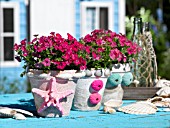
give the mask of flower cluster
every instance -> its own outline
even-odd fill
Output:
[[[14,44],[14,51],[16,51],[18,55],[14,58],[17,59],[20,63],[23,59],[25,63],[23,67],[26,70],[20,75],[23,76],[26,72],[27,67],[34,69],[40,69],[44,71],[44,72],[48,72],[50,70],[55,70],[74,69],[85,69],[86,67],[86,62],[84,54],[84,50],[86,49],[83,44],[77,41],[74,37],[69,34],[67,34],[67,39],[64,38],[58,33],[51,32],[49,36],[41,36],[39,39],[37,35],[31,42],[26,42],[26,40],[22,40],[20,44]]]
[[[127,39],[125,35],[115,33],[110,30],[95,30],[90,33],[92,34],[88,34],[80,39],[80,42],[86,46],[86,52],[88,53],[86,57],[87,57],[87,68],[108,68],[112,66],[112,64],[119,63],[128,63],[136,60],[137,59],[137,55],[141,50],[141,48],[135,43]]]

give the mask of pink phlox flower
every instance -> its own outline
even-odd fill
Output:
[[[119,35],[118,37],[120,45],[121,46],[125,46],[126,40],[126,39],[125,35]]]
[[[21,45],[26,45],[26,39],[25,39],[21,41]]]
[[[110,51],[110,55],[109,55],[112,60],[118,59],[119,61],[121,57],[120,57],[122,53],[116,48],[117,49],[114,49]]]
[[[110,32],[110,37],[113,38],[117,36],[117,33],[113,32]]]
[[[104,30],[102,29],[97,29],[91,32],[92,35],[97,35],[104,34]]]
[[[88,34],[84,37],[84,41],[87,43],[92,42],[92,39],[90,35]]]
[[[65,41],[61,44],[64,49],[68,48],[68,42]]]
[[[55,36],[57,39],[61,39],[63,37],[58,33],[57,32]]]
[[[21,49],[23,52],[26,51],[26,46],[21,46]]]
[[[118,62],[121,62],[123,60],[123,56],[122,53],[120,53],[117,58]]]
[[[105,50],[105,48],[103,47],[99,48],[97,50],[98,53],[106,51]]]
[[[76,61],[75,59],[73,63],[77,66],[81,64],[79,59],[76,59]]]
[[[49,33],[53,36],[55,35],[55,32],[53,32]]]
[[[87,46],[83,48],[85,49],[85,50],[89,55],[90,53],[91,46]]]
[[[76,40],[71,34],[67,33],[68,39],[70,41],[75,41]]]
[[[136,54],[141,51],[141,47],[140,47],[135,43],[131,44],[131,45],[128,49],[127,47],[127,51],[129,55]]]
[[[80,68],[80,70],[85,70],[87,68],[86,65],[81,65]]]
[[[20,48],[18,44],[15,43],[14,46],[14,48],[12,48],[16,51]]]
[[[102,39],[97,39],[96,42],[97,45],[100,46],[101,46],[103,42]]]
[[[127,60],[127,58],[124,54],[122,60],[123,58],[123,62],[126,62]]]
[[[50,66],[51,63],[49,58],[45,58],[43,62],[41,63],[46,67]]]
[[[72,61],[73,60],[77,60],[78,59],[78,55],[76,54],[71,54]]]
[[[32,42],[33,45],[35,41],[36,43],[37,39],[38,38],[34,38],[31,42]]]
[[[117,43],[116,42],[112,42],[111,41],[110,46],[113,48],[117,47]]]
[[[63,59],[68,60],[70,59],[70,55],[68,54],[64,54],[62,57]]]
[[[92,52],[92,56],[94,60],[100,60],[101,59],[101,55],[99,54],[94,53],[96,52]]]
[[[26,56],[24,57],[28,56],[28,51],[25,50],[23,53],[23,56]]]
[[[64,62],[57,62],[57,69],[61,69],[61,70],[65,68],[66,67],[66,63]]]

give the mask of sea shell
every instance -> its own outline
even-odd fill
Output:
[[[46,78],[50,76],[50,74],[42,73],[37,76],[40,78]]]
[[[32,117],[34,115],[30,112],[25,110],[19,109],[12,109],[14,110],[18,113],[21,113],[27,116],[31,116]]]
[[[150,99],[147,100],[152,103],[158,107],[170,107],[170,98],[166,98],[158,96]]]
[[[84,77],[86,75],[85,72],[78,72],[74,74],[73,77],[77,78]]]
[[[111,99],[104,103],[104,107],[105,106],[113,108],[118,108],[119,107],[123,104],[122,100],[119,100]]]
[[[160,79],[162,80],[159,80],[155,86],[158,87],[166,87],[164,86],[169,87],[170,87],[170,81],[168,80]]]
[[[120,111],[131,114],[152,114],[156,113],[157,109],[157,107],[153,104],[147,101],[141,101],[131,104],[129,104],[129,105],[118,108],[118,111]]]
[[[33,77],[34,75],[34,73],[32,72],[28,72],[27,75],[29,77]]]
[[[97,69],[94,74],[97,78],[98,77],[102,76],[102,70],[101,69]]]
[[[93,76],[92,75],[92,71],[88,69],[86,71],[85,69],[85,73],[87,77]]]
[[[26,120],[26,118],[23,114],[17,113],[13,116],[14,119],[21,120]]]
[[[9,118],[13,117],[16,113],[16,111],[12,109],[5,107],[0,107],[0,118]]]
[[[58,74],[56,77],[64,79],[69,79],[73,77],[73,75],[68,73],[64,73],[66,74]]]
[[[108,113],[111,114],[116,112],[117,111],[113,108],[108,106],[104,106],[104,110],[103,108],[104,113]]]
[[[111,73],[110,69],[105,69],[104,74],[105,76],[109,76]]]
[[[159,96],[165,95],[169,95],[170,93],[170,87],[166,86],[163,87],[155,93]]]

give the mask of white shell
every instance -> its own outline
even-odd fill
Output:
[[[26,120],[26,118],[23,114],[17,113],[13,116],[14,119],[21,120]]]
[[[147,101],[141,101],[139,102],[135,102],[137,103],[130,104],[126,106],[121,107],[117,110],[127,113],[132,114],[152,114],[156,113],[157,109],[157,107],[153,104]]]
[[[41,78],[46,78],[50,76],[50,74],[42,73],[43,74],[39,74],[38,77]]]
[[[94,75],[98,77],[102,76],[102,70],[101,69],[97,69],[94,74]]]
[[[62,74],[58,74],[56,77],[64,79],[70,79],[74,76],[72,74],[68,73],[64,73]]]
[[[108,113],[111,114],[116,112],[117,111],[113,108],[108,106],[104,106],[104,110],[103,108],[104,113]]]
[[[105,69],[104,71],[104,75],[107,76],[109,76],[111,73],[110,69]]]
[[[93,76],[92,75],[92,71],[88,69],[86,70],[85,71],[87,77]]]
[[[103,104],[105,105],[103,106],[113,107],[111,108],[116,108],[120,107],[123,103],[122,100],[120,100],[111,99]]]
[[[0,117],[5,118],[9,118],[13,117],[16,113],[16,111],[12,109],[5,107],[0,107]]]
[[[159,96],[157,97],[155,97],[153,98],[147,100],[152,103],[158,107],[170,107],[170,98],[164,98]]]
[[[25,110],[19,109],[12,109],[14,110],[18,113],[21,113],[28,116],[32,116],[34,115],[30,112]]]
[[[170,93],[170,87],[166,86],[163,87],[155,93],[159,96],[165,95],[169,95]]]
[[[77,73],[76,73],[72,76],[76,78],[84,77],[86,75],[85,72],[79,72]]]
[[[160,79],[162,80],[159,80],[155,86],[158,87],[166,87],[164,86],[169,87],[170,87],[170,81],[168,80]]]
[[[29,77],[33,77],[34,75],[34,73],[32,72],[28,72],[27,75]]]

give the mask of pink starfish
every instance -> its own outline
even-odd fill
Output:
[[[63,92],[58,92],[56,88],[56,84],[57,85],[55,77],[53,77],[50,79],[49,86],[48,84],[49,88],[45,91],[35,88],[32,89],[32,92],[39,95],[40,96],[44,99],[44,101],[41,106],[38,110],[38,113],[40,113],[50,106],[53,106],[57,108],[61,113],[61,115],[63,115],[63,111],[64,111],[61,104],[60,103],[61,100],[66,97],[72,94],[73,94],[74,91],[72,90],[67,91]]]

